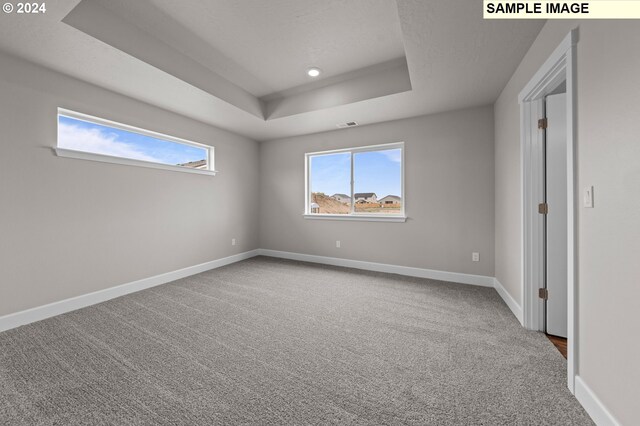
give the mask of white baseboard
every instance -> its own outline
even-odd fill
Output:
[[[494,280],[494,287],[498,293],[515,316],[522,325],[523,323],[523,311],[521,305],[513,298],[496,278]]]
[[[275,257],[375,271],[475,285],[489,287],[494,287],[494,277],[449,272],[385,264],[294,253],[263,249],[257,249],[216,260],[120,285],[14,313],[0,317],[0,332],[109,300],[121,296],[163,284],[260,255]]]
[[[597,426],[620,426],[620,424],[605,406],[583,380],[580,376],[575,376],[575,396],[585,410],[590,416]]]
[[[522,308],[495,277],[442,271],[362,261],[263,249],[256,249],[223,258],[105,289],[7,315],[0,317],[0,332],[106,301],[118,297],[170,282],[260,255],[316,263],[411,276],[495,288],[495,289],[522,325],[523,319]],[[598,426],[620,426],[620,424],[582,379],[580,376],[575,376],[575,396],[580,403]]]
[[[75,310],[128,294],[163,284],[203,272],[253,257],[260,253],[257,249],[174,271],[116,286],[41,306],[10,314],[0,317],[0,332]]]
[[[260,255],[272,257],[338,266],[388,273],[453,282],[488,287],[494,287],[494,278],[487,276],[458,273],[427,269],[394,265],[346,259],[321,256],[264,249],[259,249]]]

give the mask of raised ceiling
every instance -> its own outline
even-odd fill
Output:
[[[133,3],[122,0],[84,0],[65,17],[63,22],[105,43],[172,75],[257,117],[269,120],[360,101],[410,90],[411,86],[404,52],[397,36],[399,46],[392,51],[388,48],[375,55],[365,55],[366,62],[357,53],[358,48],[329,49],[325,55],[316,52],[317,57],[326,56],[326,67],[331,71],[314,80],[308,77],[305,66],[295,65],[291,57],[307,57],[309,49],[316,51],[321,44],[316,40],[312,46],[305,46],[305,40],[282,44],[282,29],[271,30],[273,39],[265,44],[256,31],[246,42],[237,43],[230,50],[223,40],[216,41],[238,59],[231,58],[211,43],[216,40],[204,26],[197,35],[191,28],[179,23],[170,15],[143,0]],[[342,11],[335,2],[327,2],[321,13],[311,13],[308,25],[298,25],[285,33],[306,35],[301,26],[312,32],[324,34],[326,25],[335,32],[333,40],[350,34],[345,25],[332,25]],[[360,19],[366,22],[365,28],[376,28],[376,31],[360,31],[360,36],[374,38],[381,32],[377,23],[387,24],[396,22],[387,18],[382,7],[378,12],[362,13]],[[277,85],[278,91],[262,88],[257,92],[266,94],[262,97],[256,97],[257,75]],[[233,20],[235,13],[228,13],[203,20],[217,26],[216,22]],[[361,41],[359,46],[367,51],[375,51],[375,41]],[[369,10],[377,3],[366,4],[361,0],[355,0],[350,5],[359,4],[361,10]],[[296,24],[296,8],[292,15],[285,18]],[[254,64],[245,69],[237,60]],[[265,73],[257,67],[264,62]],[[251,7],[245,13],[257,13]],[[343,57],[335,59],[338,51]],[[201,13],[207,15],[204,5]],[[234,34],[242,33],[235,28]],[[292,80],[286,85],[289,75]],[[392,36],[394,31],[386,29]]]
[[[353,121],[365,124],[487,104],[495,100],[543,25],[544,21],[483,21],[481,2],[469,0],[329,0],[318,1],[302,0],[196,0],[176,2],[169,0],[59,0],[31,21],[3,18],[0,27],[0,49],[77,78],[208,123],[260,140],[335,129],[338,123]],[[319,79],[311,81],[304,72],[308,66],[320,66],[324,72]]]
[[[324,78],[338,75],[357,70],[405,56],[401,30],[394,1],[384,0],[218,0],[192,0],[188,1],[162,0],[147,0],[154,6],[194,33],[198,37],[252,74],[263,83],[263,87],[246,90],[259,97],[308,83],[309,79],[305,71],[308,67],[318,66],[322,69]]]

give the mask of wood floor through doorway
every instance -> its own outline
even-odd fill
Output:
[[[547,334],[546,336],[554,345],[563,356],[566,360],[567,358],[567,339],[565,338],[560,337]]]

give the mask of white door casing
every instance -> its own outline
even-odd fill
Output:
[[[577,244],[576,240],[575,199],[576,189],[575,164],[576,128],[575,116],[577,63],[576,54],[576,45],[578,41],[578,29],[573,29],[560,43],[520,92],[518,98],[521,108],[521,201],[522,214],[521,219],[521,271],[523,326],[529,329],[544,331],[544,302],[537,296],[541,281],[540,275],[544,269],[544,242],[541,236],[536,206],[541,202],[535,183],[541,181],[542,169],[537,167],[536,149],[538,134],[533,131],[537,128],[537,119],[544,115],[536,115],[535,111],[540,111],[544,97],[550,94],[566,81],[566,110],[567,124],[566,128],[567,194],[567,338],[567,386],[573,394],[575,387],[575,379],[579,369],[579,358],[577,336],[578,320],[576,308],[577,304],[576,257]]]

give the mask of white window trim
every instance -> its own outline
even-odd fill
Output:
[[[382,222],[406,222],[407,217],[403,215],[392,215],[388,214],[370,215],[354,213],[355,214],[305,214],[303,215],[305,219],[330,220],[359,221]]]
[[[123,165],[134,166],[157,169],[181,172],[187,173],[208,175],[215,176],[217,172],[212,170],[200,169],[196,169],[180,166],[169,165],[141,160],[131,159],[120,157],[111,156],[61,148],[54,148],[55,153],[59,157],[95,161]]]
[[[62,108],[58,108],[58,117],[63,116],[89,122],[143,135],[172,142],[195,147],[205,149],[207,156],[207,169],[195,169],[182,166],[171,165],[147,161],[100,154],[83,151],[67,149],[58,147],[54,148],[55,154],[60,157],[96,161],[100,162],[157,169],[196,174],[215,176],[217,172],[214,168],[214,147],[180,138],[136,127],[89,115]]]
[[[360,221],[391,222],[405,222],[407,218],[406,213],[405,180],[405,155],[404,142],[397,142],[393,143],[383,144],[332,150],[305,153],[305,208],[303,216],[306,219],[333,220]],[[351,154],[351,180],[350,184],[351,190],[351,213],[347,214],[314,214],[310,213],[310,158],[314,156],[341,153],[349,153],[353,154],[361,152],[378,151],[389,149],[401,149],[401,194],[402,202],[400,214],[374,214],[358,213],[354,211],[354,204],[353,200],[354,190],[354,171],[353,162],[354,156]]]

